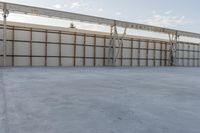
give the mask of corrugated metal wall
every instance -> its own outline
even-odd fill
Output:
[[[9,66],[108,66],[108,60],[109,44],[110,40],[108,35],[97,34],[93,34],[75,32],[58,30],[46,29],[35,28],[14,26],[8,26],[7,64]],[[137,38],[130,38],[125,39],[121,50],[117,46],[118,55],[117,62],[117,66],[168,66],[169,49],[170,45],[165,41],[154,40]],[[200,66],[199,60],[200,52],[199,45],[190,43],[183,42],[179,42],[177,56],[177,62],[178,66]],[[0,27],[0,65],[2,66],[3,62],[2,60],[3,56],[2,45],[3,45],[2,38],[3,31],[2,30],[2,24]]]

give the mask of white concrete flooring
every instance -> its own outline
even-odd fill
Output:
[[[32,68],[0,68],[0,133],[200,133],[200,68],[129,68],[49,68]]]

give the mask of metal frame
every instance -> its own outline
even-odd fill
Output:
[[[162,66],[163,53],[162,52],[163,47],[163,43],[160,43],[160,50],[161,48],[160,55],[160,60],[161,58],[160,62],[160,66]]]
[[[105,61],[106,55],[106,36],[103,37],[104,42],[103,40],[103,47],[104,45],[103,50],[103,66],[106,66],[106,59]]]
[[[7,19],[9,12],[7,9],[6,4],[4,4],[2,5],[3,15],[2,13],[3,19],[3,66],[6,66],[6,62],[7,48],[7,44],[6,46],[7,42]]]
[[[153,52],[153,65],[155,68],[156,64],[156,42],[153,43],[154,48],[152,49],[154,49]]]
[[[177,64],[176,60],[177,61],[176,57],[177,57],[176,49],[177,50],[178,39],[179,37],[178,32],[175,34],[171,34],[173,35],[169,34],[169,39],[170,47],[169,52],[170,50],[169,57],[169,65],[172,66],[176,66]]]
[[[77,44],[76,46],[77,33],[75,31],[74,36],[74,41],[73,54],[73,64],[75,68],[76,64],[76,52],[77,54],[76,49]]]
[[[156,62],[161,61],[161,60],[166,62],[164,65],[165,66],[169,65],[166,61],[168,61],[169,50],[167,46],[170,46],[169,42],[149,39],[135,38],[124,38],[124,40],[129,41],[130,44],[134,41],[133,45],[129,46],[126,46],[120,47],[124,50],[129,50],[136,53],[139,49],[137,46],[139,41],[143,43],[145,42],[149,42],[152,47],[154,42],[155,43],[162,43],[165,45],[165,49],[158,48],[140,48],[140,50],[144,50],[153,51],[157,51],[164,52],[164,54],[166,54],[163,59],[157,59],[152,57],[144,58],[139,58],[142,62],[147,61],[145,60]],[[59,35],[74,35],[74,32],[64,31],[56,30],[58,31],[47,29],[49,30],[43,29],[32,28],[32,32],[40,32],[44,33],[45,36],[44,41],[40,41],[32,40],[32,45],[37,44],[37,43],[42,44],[47,48],[46,45],[49,44],[58,45],[58,48],[61,44],[62,46],[67,45],[74,46],[74,45],[73,41],[72,43],[62,42],[60,45],[60,42],[52,42],[47,39],[47,34],[49,33],[53,33]],[[43,58],[47,60],[53,58],[57,58],[57,59],[61,58],[64,59],[68,58],[73,59],[73,55],[71,56],[62,56],[60,57],[59,55],[51,56],[46,54],[42,55],[37,55],[33,54],[32,56],[28,54],[29,55],[23,55],[23,53],[17,55],[14,51],[16,50],[13,50],[12,54],[8,54],[7,56],[14,59],[14,58],[18,57],[37,58],[35,57]],[[17,31],[27,31],[31,32],[30,27],[25,28],[27,27],[9,26],[8,24],[7,29],[9,33],[13,33],[17,34]],[[183,50],[183,47],[182,49],[178,49],[175,51],[192,52],[198,53],[200,51],[198,50],[188,49],[188,44],[192,47],[194,46],[192,45],[200,46],[198,45],[200,44],[196,43],[179,42],[179,44],[184,46],[185,45],[187,49]],[[29,44],[31,43],[31,39],[24,40],[20,40],[14,37],[11,37],[13,38],[7,40],[12,47],[12,49],[15,49],[17,43],[21,42]],[[133,65],[133,61],[136,62],[138,61],[138,58],[136,57],[131,56],[132,55],[130,51],[131,55],[128,57],[123,57],[123,60],[129,60],[131,61]],[[176,59],[179,60],[193,60],[191,61],[199,60],[200,58],[193,58],[192,53],[190,58],[186,57],[180,57]],[[78,37],[79,36],[85,37],[85,39],[88,37],[94,37],[95,35],[94,34],[76,33]],[[111,38],[110,37],[105,35],[100,35],[96,34],[96,37],[101,39],[107,41]],[[95,48],[101,48],[105,49],[105,50],[109,48],[109,45],[101,45],[97,44]],[[89,56],[84,57],[80,56],[76,56],[75,58],[80,59],[92,59],[95,57],[87,57]],[[108,57],[103,55],[102,57],[96,57],[96,59],[100,59],[104,61],[108,60]],[[91,47],[93,50],[94,46],[95,45],[90,45],[85,42],[85,48]],[[81,42],[80,44],[76,43],[77,46],[83,46],[84,43],[83,41],[83,45]],[[0,25],[0,29],[3,29],[3,25]],[[119,57],[115,59],[117,60],[121,60],[121,58]],[[118,46],[116,46],[116,50],[117,49],[121,48]],[[15,63],[13,60],[13,65],[14,67]],[[0,39],[1,42],[4,39]],[[107,62],[105,64],[105,66],[107,66]],[[33,66],[35,65],[33,62]]]
[[[47,66],[47,62],[48,50],[48,43],[47,45],[48,41],[47,43],[48,39],[48,32],[49,31],[45,30],[45,57],[44,55],[45,59],[45,66]]]
[[[93,59],[93,65],[95,68],[96,64],[96,33],[94,36],[94,43],[93,56],[94,56]]]
[[[109,65],[111,66],[115,66],[119,55],[121,54],[120,59],[121,57],[121,66],[123,66],[123,59],[122,61],[123,55],[123,48],[124,38],[126,34],[127,28],[124,29],[124,32],[122,36],[120,37],[117,30],[117,26],[115,25],[116,26],[111,26],[110,37],[109,53]],[[115,49],[118,47],[118,50]]]
[[[59,56],[61,55],[49,56],[47,48],[48,48],[48,44],[57,45],[59,46],[57,47],[61,47],[65,45],[69,45],[74,47],[74,45],[79,46],[84,46],[82,51],[87,51],[83,49],[85,49],[89,47],[93,48],[91,49],[103,48],[104,54],[100,57],[96,57],[96,59],[102,59],[104,64],[101,65],[109,66],[108,65],[106,61],[109,59],[106,52],[106,49],[109,49],[109,45],[107,45],[106,41],[110,40],[110,36],[106,35],[92,34],[80,33],[76,32],[76,36],[81,36],[85,38],[82,43],[78,44],[77,42],[73,42],[69,43],[60,41],[61,37],[59,36],[68,35],[73,35],[73,38],[75,38],[75,34],[74,32],[56,30],[44,29],[40,29],[36,28],[13,26],[8,25],[7,28],[8,31],[12,31],[13,33],[17,33],[17,31],[25,31],[34,32],[31,34],[34,35],[33,33],[38,32],[40,32],[44,34],[44,40],[42,41],[38,41],[30,39],[25,40],[21,40],[17,39],[14,37],[11,39],[7,40],[8,42],[12,44],[12,48],[15,49],[17,43],[21,42],[25,43],[30,44],[34,47],[34,45],[38,43],[44,45],[44,55],[37,55],[33,54],[23,55],[23,53],[19,54],[14,53],[6,55],[9,57],[13,57],[13,59],[16,57],[24,57],[31,58],[29,59],[38,57],[40,58],[44,58],[44,65],[48,67],[48,62],[47,60],[51,58],[55,58],[59,59],[68,58],[73,59],[73,58],[86,60],[87,59],[94,59],[94,57],[90,57],[86,56],[86,52],[83,53],[83,57],[81,56],[73,56],[75,55],[69,56]],[[133,61],[144,60],[142,61],[150,60],[154,60],[156,59],[150,58],[139,58],[133,57],[134,49],[136,52],[142,50],[161,51],[161,49],[145,48],[133,47],[134,45],[138,46],[137,42],[149,42],[166,43],[164,44],[169,45],[165,40],[165,42],[157,40],[146,39],[138,38],[129,38],[127,37],[122,40],[127,41],[132,45],[128,46],[123,46],[123,47],[118,45],[117,44],[116,49],[130,50],[130,56],[121,58],[121,54],[119,57],[116,57],[116,60],[130,60],[130,61],[133,66]],[[103,45],[98,44],[94,45],[88,44],[86,42],[87,37],[94,37],[102,39],[103,43]],[[48,34],[52,34],[51,33],[58,35],[59,40],[57,41],[59,42],[52,42],[48,40]],[[3,29],[3,25],[0,25],[0,29]],[[30,50],[30,54],[32,52],[31,48]],[[134,44],[133,41],[137,41]],[[13,66],[15,65],[13,61]],[[1,42],[3,40],[1,39],[0,39]],[[166,59],[162,59],[163,61]],[[34,62],[32,65],[34,66]],[[77,66],[77,64],[74,65]],[[94,42],[95,44],[95,39]]]
[[[130,66],[133,66],[133,39],[131,39],[131,57],[130,55],[131,59]]]
[[[141,44],[141,41],[139,40],[138,45],[138,49],[137,53],[138,51],[138,56],[137,60],[138,62],[138,66],[140,66],[140,54],[141,46],[140,48]],[[155,50],[154,49],[154,51],[155,51]]]
[[[62,66],[62,57],[61,59],[62,55],[62,35],[60,30],[59,32],[59,66]]]
[[[32,47],[33,49],[32,44],[33,39],[32,36],[32,27],[30,30],[30,57],[31,55],[30,60],[30,65],[31,67],[33,63],[31,62],[33,62],[32,55],[33,57],[33,53],[32,50],[33,52]]]
[[[9,12],[25,14],[42,16],[43,17],[55,18],[81,21],[82,22],[86,22],[98,24],[103,25],[111,26],[111,33],[109,51],[109,65],[115,66],[119,51],[118,53],[116,50],[117,43],[119,47],[118,50],[121,51],[121,65],[123,64],[122,61],[122,57],[123,57],[122,53],[123,43],[123,38],[126,33],[126,28],[155,32],[164,33],[169,35],[170,50],[169,59],[169,65],[172,66],[176,66],[176,58],[177,40],[179,36],[183,36],[195,38],[200,38],[200,34],[196,33],[194,33],[172,29],[159,27],[155,26],[147,25],[135,23],[116,20],[98,17],[67,12],[63,11],[59,11],[50,9],[36,7],[24,5],[14,4],[12,3],[0,2],[0,7],[3,11],[4,24],[3,33],[3,63],[5,67],[6,65],[6,53],[7,55],[6,49],[7,45],[6,44],[7,38],[6,33],[7,35],[6,28],[7,30],[6,20],[8,16]],[[123,27],[125,28],[124,35],[120,39],[117,31],[117,27]],[[76,52],[76,46],[74,46],[74,67],[76,64],[76,58],[75,60]],[[138,58],[138,65],[140,65],[140,61]],[[96,60],[94,60],[94,67],[96,64]],[[47,65],[46,62],[47,62],[45,57],[45,65]],[[138,51],[139,53],[140,51],[140,45]],[[94,48],[94,55],[96,51]],[[61,64],[61,59],[60,61],[60,66]]]
[[[83,66],[86,66],[86,34],[84,34],[84,38],[83,47]]]
[[[115,26],[111,26],[110,35],[109,51],[109,57],[107,58],[109,58],[108,62],[109,66],[115,66],[116,61],[116,57],[115,59],[116,55],[115,53],[116,51],[116,47],[117,33],[118,35],[117,31],[117,27]]]
[[[14,58],[15,52],[15,46],[14,48],[15,42],[15,27],[13,25],[12,32],[12,66],[14,66],[15,60],[15,56]]]
[[[59,11],[50,9],[37,7],[24,5],[10,3],[4,2],[0,2],[0,9],[4,9],[5,4],[8,11],[15,13],[18,13],[34,15],[45,17],[55,18],[64,19],[77,20],[77,21],[93,23],[103,25],[114,26],[127,28],[143,30],[148,31],[164,33],[169,34],[176,34],[176,33],[180,36],[185,36],[189,37],[200,38],[200,34],[177,30],[173,29],[165,28],[154,26],[142,24],[135,23],[123,21],[116,20],[98,17],[80,14],[67,12],[63,11]]]
[[[148,51],[149,47],[149,42],[147,42],[146,45],[147,46],[146,49],[147,47],[146,54],[146,66],[148,66],[148,59],[149,49]]]

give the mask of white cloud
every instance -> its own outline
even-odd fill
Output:
[[[99,12],[103,12],[105,10],[103,8],[99,8],[98,10]]]
[[[61,8],[61,5],[59,4],[57,4],[52,7],[59,9]]]
[[[172,10],[168,10],[170,11],[166,11],[165,14],[168,15],[172,13]]]
[[[147,19],[141,20],[140,22],[149,24],[150,25],[160,26],[165,27],[174,27],[180,25],[184,25],[190,23],[192,23],[192,21],[188,19],[185,18],[185,16],[178,16],[172,15],[172,11],[170,10],[171,11],[167,11],[163,13],[163,15],[158,14],[156,11],[153,11],[152,13],[153,15]]]
[[[71,6],[69,7],[74,8],[80,8],[81,6],[80,2],[75,2],[71,3]]]
[[[88,8],[89,6],[89,4],[82,1],[77,1],[79,2],[75,2],[71,3],[70,7],[73,8],[78,8],[76,9],[83,8]]]
[[[123,14],[121,12],[117,12],[116,11],[115,15],[119,16]]]
[[[157,12],[156,11],[152,11],[152,14],[156,14]]]
[[[91,5],[90,4],[83,1],[79,1],[71,3],[69,7],[72,9],[77,9],[87,11],[92,11],[93,9]]]
[[[64,5],[65,9],[66,8],[70,6],[67,4]]]
[[[61,9],[61,8],[70,10],[70,8],[72,12],[75,11],[79,11],[79,12],[83,11],[92,12],[90,11],[97,12],[103,12],[104,10],[104,9],[95,5],[90,4],[92,3],[87,3],[86,1],[82,0],[78,0],[70,3],[68,3],[61,5],[63,4],[56,4],[52,6],[57,9]]]

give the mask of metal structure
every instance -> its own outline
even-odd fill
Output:
[[[3,65],[6,66],[6,53],[7,53],[6,51],[7,47],[6,45],[7,41],[6,43],[7,39],[7,30],[6,32],[7,26],[6,22],[9,12],[6,7],[6,4],[3,4],[3,15],[2,13],[3,19]]]
[[[67,28],[40,25],[21,23],[11,22],[7,22],[7,59],[6,57],[7,66],[68,66],[73,67],[86,66],[93,67],[110,66],[113,64],[108,61],[113,59],[111,55],[109,58],[109,51],[110,47],[111,35],[105,32],[98,32]],[[170,62],[169,58],[171,45],[168,40],[135,36],[125,35],[118,35],[119,39],[116,39],[116,53],[115,60],[116,58],[115,66],[126,66],[130,67],[135,66],[157,67],[162,66],[169,66]],[[176,66],[199,67],[200,65],[200,47],[199,43],[185,42],[181,41],[177,39],[176,50]],[[3,52],[1,49],[0,54],[0,66],[3,66]],[[3,22],[0,26],[0,32],[3,33]],[[3,39],[1,36],[0,41],[0,45],[3,46]]]
[[[177,55],[176,57],[177,53],[176,55],[177,45],[178,41],[177,41],[179,36],[177,34],[173,35],[170,35],[169,33],[169,39],[170,47],[169,52],[170,50],[169,57],[169,65],[172,66],[176,66],[176,59]]]
[[[109,55],[110,65],[115,66],[117,55],[118,57],[118,53],[116,50],[117,43],[120,48],[123,44],[123,37],[119,39],[119,36],[117,32],[117,27],[121,27],[125,28],[125,30],[124,35],[126,31],[126,29],[134,29],[148,31],[161,33],[168,34],[169,36],[169,41],[171,46],[170,49],[170,65],[176,65],[176,58],[177,38],[180,36],[182,36],[194,38],[200,38],[200,34],[183,31],[178,31],[178,30],[159,27],[141,24],[128,22],[97,17],[73,13],[62,11],[57,11],[55,10],[36,7],[29,6],[10,3],[0,2],[0,10],[1,8],[3,10],[4,24],[4,66],[6,66],[6,19],[8,15],[8,12],[25,14],[32,15],[37,15],[39,16],[52,18],[67,19],[79,21],[84,22],[93,23],[103,25],[111,26],[110,46]]]
[[[111,26],[110,38],[109,53],[109,65],[111,66],[115,66],[116,64],[116,60],[118,57],[121,50],[122,50],[124,37],[126,34],[126,32],[127,28],[124,29],[124,33],[120,39],[117,29],[117,26],[115,25],[113,26]],[[116,47],[118,47],[118,50],[116,50]]]

